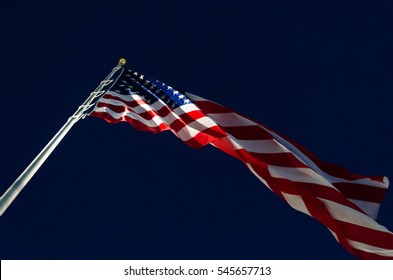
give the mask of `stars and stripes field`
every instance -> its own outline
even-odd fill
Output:
[[[388,178],[381,176],[367,176],[354,174],[341,167],[324,162],[300,145],[266,126],[217,103],[172,87],[164,83],[131,70],[123,68],[121,73],[111,87],[101,96],[90,115],[102,118],[110,123],[127,122],[139,130],[157,133],[168,130],[173,132],[177,137],[192,148],[200,148],[208,144],[242,161],[262,183],[292,207],[314,218],[327,227],[337,241],[353,255],[363,259],[393,259],[393,233],[376,221],[380,204],[388,187]]]

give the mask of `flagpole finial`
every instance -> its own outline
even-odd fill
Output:
[[[119,64],[122,66],[124,66],[126,63],[126,59],[124,58],[120,58],[119,60]]]

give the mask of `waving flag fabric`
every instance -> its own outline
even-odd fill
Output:
[[[259,123],[219,104],[189,93],[174,88],[164,83],[128,69],[123,69],[123,71],[111,88],[100,98],[90,115],[102,118],[110,123],[127,122],[137,129],[156,133],[167,130],[171,131],[186,144],[194,148],[200,148],[209,144],[242,161],[260,181],[292,207],[316,219],[327,227],[339,243],[352,254],[363,259],[393,259],[393,233],[376,222],[379,206],[388,187],[387,177],[356,175],[341,167],[324,162],[295,142]]]

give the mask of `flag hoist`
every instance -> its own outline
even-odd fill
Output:
[[[17,196],[38,170],[75,123],[86,116],[86,111],[93,106],[99,97],[106,92],[102,89],[113,81],[111,79],[115,73],[123,67],[126,63],[126,59],[121,58],[117,64],[108,75],[90,95],[85,101],[67,121],[63,126],[49,142],[30,164],[0,198],[0,216],[3,214]]]

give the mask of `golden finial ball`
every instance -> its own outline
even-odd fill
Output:
[[[124,66],[126,63],[126,59],[124,58],[120,58],[119,63],[120,65]]]

